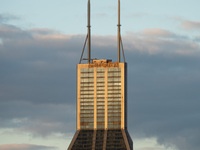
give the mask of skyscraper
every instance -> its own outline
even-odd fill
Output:
[[[133,143],[127,129],[127,64],[124,57],[122,42],[120,32],[120,0],[118,0],[118,61],[112,63],[112,60],[104,59],[91,59],[90,56],[90,14],[90,0],[88,0],[88,32],[85,43],[85,45],[87,41],[88,50],[88,54],[87,63],[81,64],[82,56],[80,62],[77,66],[77,130],[67,150],[133,150]],[[124,62],[120,62],[120,51],[122,48],[122,51]]]

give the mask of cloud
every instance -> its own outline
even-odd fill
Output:
[[[4,145],[0,145],[0,149],[3,150],[56,150],[56,147],[51,147],[39,145],[35,145],[25,144],[8,144]]]
[[[196,36],[194,40],[198,42],[200,42],[200,36],[197,36],[197,38]]]
[[[200,30],[200,21],[190,21],[186,20],[182,22],[181,25],[184,29],[189,30]]]
[[[165,150],[165,148],[161,148],[153,147],[143,147],[145,148],[140,148],[137,150]]]
[[[177,18],[173,18],[174,20],[181,23],[181,28],[185,30],[192,31],[196,31],[197,29],[197,32],[200,28],[200,21],[195,21],[187,20],[181,17],[175,17]]]
[[[28,32],[21,30],[21,29],[11,25],[2,25],[0,28],[0,33],[1,37],[0,38],[4,39],[3,40],[7,39],[11,39],[12,37],[12,39],[21,38],[19,39],[24,38],[30,38],[30,34]]]
[[[69,132],[74,130],[73,126],[76,124],[73,121],[76,116],[74,108],[74,106],[67,104],[63,105],[63,104],[31,104],[30,102],[22,101],[18,101],[14,102],[1,102],[0,111],[1,115],[0,117],[1,125],[0,123],[0,128],[4,128],[13,129],[13,132],[22,133],[30,133],[35,136],[42,136],[42,137],[51,135],[56,133],[65,134],[67,130]]]
[[[5,14],[0,14],[0,24],[4,24],[7,23],[12,20],[19,20],[21,19],[17,16],[9,14],[7,14],[3,13]]]
[[[151,55],[163,54],[166,55],[177,55],[175,54],[182,55],[192,55],[195,53],[199,53],[199,47],[198,43],[192,42],[186,37],[182,36],[179,36],[164,30],[159,29],[155,29],[151,30],[152,29],[148,29],[137,33],[129,32],[128,31],[127,36],[123,37],[123,41],[125,41],[125,49],[129,51],[132,51],[133,49],[140,52],[141,53],[147,53]]]
[[[28,132],[35,136],[48,136],[55,133],[68,134],[74,133],[76,121],[75,122],[76,100],[76,65],[79,61],[84,41],[85,35],[65,35],[52,30],[37,28],[28,30],[24,30],[18,27],[4,24],[0,28],[0,36],[1,40],[0,49],[0,119],[0,129],[10,128],[17,132]],[[200,72],[199,68],[200,60],[200,49],[199,44],[172,32],[160,29],[148,29],[137,33],[128,33],[122,37],[125,51],[126,59],[128,63],[128,98],[129,130],[132,136],[139,138],[144,137],[155,137],[159,143],[167,147],[175,145],[177,149],[186,150],[190,149],[195,150],[200,150],[199,140],[199,100]],[[117,45],[115,36],[92,36],[92,57],[107,58],[117,60]]]
[[[155,28],[151,29],[146,29],[140,32],[139,31],[139,35],[150,37],[165,38],[184,38],[183,36],[179,36],[174,33],[173,33],[169,31],[158,28]]]

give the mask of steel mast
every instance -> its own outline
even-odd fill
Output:
[[[121,27],[120,22],[120,0],[118,0],[118,26],[117,24],[118,28],[118,45],[117,43],[118,47],[118,62],[120,62],[120,39],[121,35],[120,34],[120,25]]]
[[[90,22],[90,0],[88,0],[88,27],[87,25],[88,29],[88,42],[87,40],[88,44],[87,42],[88,50],[88,65],[90,63],[91,55],[91,32],[90,34],[91,30],[90,27],[91,29]]]

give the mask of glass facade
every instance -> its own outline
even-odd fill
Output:
[[[80,119],[81,129],[90,129],[94,127],[94,68],[83,68],[81,69],[80,84]]]
[[[96,82],[97,90],[97,129],[104,129],[105,127],[105,68],[97,68],[97,84]]]
[[[121,128],[121,68],[115,67],[113,68],[108,68],[107,79],[107,96],[108,102],[107,106],[108,112],[108,129],[112,129]]]
[[[106,125],[108,129],[117,129],[121,128],[121,112],[122,114],[121,105],[122,98],[121,91],[122,86],[121,81],[121,76],[122,72],[120,67],[93,67],[91,68],[81,68],[80,71],[80,125],[80,129],[91,129],[95,128],[95,124],[94,122],[96,119],[96,128],[99,129],[105,129]]]

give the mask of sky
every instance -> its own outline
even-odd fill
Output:
[[[76,130],[76,66],[79,61],[87,31],[87,0],[0,0],[0,150],[62,150],[67,148]],[[199,92],[200,86],[200,19],[199,0],[121,0],[121,31],[126,60],[128,64],[128,129],[134,143],[134,150],[200,150],[200,96]],[[117,60],[117,0],[91,0],[92,58]]]

